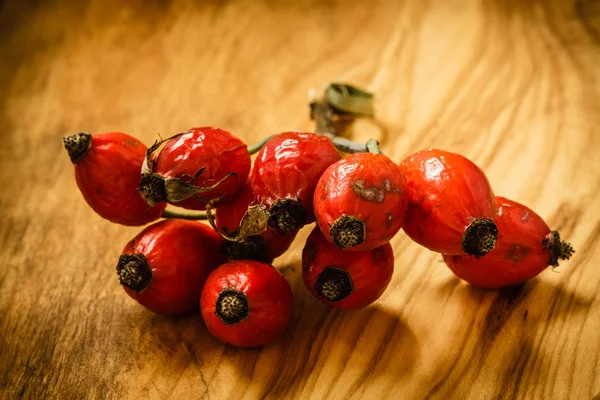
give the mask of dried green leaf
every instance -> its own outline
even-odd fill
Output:
[[[325,96],[327,101],[331,106],[340,111],[346,113],[363,116],[374,117],[373,96],[371,93],[347,84],[333,83],[328,86],[325,92]]]
[[[249,207],[240,224],[239,230],[236,238],[243,240],[248,237],[262,234],[267,228],[267,224],[270,214],[264,205],[255,205]]]

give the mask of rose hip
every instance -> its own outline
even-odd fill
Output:
[[[570,244],[561,240],[558,231],[552,231],[540,216],[526,206],[502,197],[496,197],[498,212],[495,222],[499,231],[498,238],[495,248],[482,259],[476,259],[472,257],[455,255],[443,255],[444,260],[449,267],[457,276],[474,285],[486,288],[498,288],[521,283],[536,276],[549,266],[558,266],[558,260],[566,260],[570,258],[574,251]]]
[[[408,184],[409,208],[403,229],[416,242],[434,251],[454,255],[466,254],[480,258],[493,249],[497,238],[498,230],[493,221],[496,211],[496,204],[494,194],[486,176],[474,163],[460,155],[440,150],[426,149],[409,156],[400,164],[400,168],[405,176]]]
[[[136,190],[139,182],[140,172],[147,148],[144,144],[137,139],[124,133],[115,132],[92,135],[87,133],[79,133],[63,139],[64,145],[74,166],[76,181],[79,188],[89,206],[102,217],[112,222],[132,226],[139,226],[158,219],[164,210],[166,205],[162,204],[151,207],[141,199]]]
[[[359,153],[349,156],[331,165],[323,174],[318,182],[314,197],[314,206],[318,224],[325,236],[330,242],[347,251],[361,251],[373,249],[386,243],[400,230],[404,223],[408,206],[406,181],[398,166],[383,154]]]
[[[387,287],[392,278],[394,261],[393,251],[389,243],[371,250],[358,252],[345,252],[328,242],[317,226],[309,236],[302,253],[303,267],[303,277],[305,285],[315,297],[332,307],[339,309],[359,309],[372,303],[380,297]]]
[[[276,258],[283,254],[290,246],[296,236],[297,231],[283,235],[268,226],[262,234],[248,237],[240,241],[224,240],[224,247],[231,260],[248,259],[270,263]],[[239,231],[240,224],[247,211],[249,206],[254,205],[255,196],[249,181],[244,186],[236,195],[232,201],[222,204],[216,209],[216,225],[218,230],[226,235],[236,236]]]
[[[252,188],[256,196],[257,202],[266,206],[271,214],[269,225],[282,234],[296,231],[306,224],[314,221],[313,200],[314,191],[320,176],[328,166],[339,160],[340,156],[330,139],[325,136],[316,134],[296,132],[284,132],[270,139],[260,151],[256,160],[252,174]]]
[[[271,342],[284,332],[291,317],[293,302],[291,288],[283,276],[272,266],[264,263],[248,260],[229,262],[221,266],[210,274],[203,289],[201,299],[201,313],[207,328],[212,335],[229,344],[240,347],[250,347],[261,346]]]
[[[196,128],[167,140],[157,157],[151,153],[163,142],[159,142],[151,148],[147,164],[139,183],[139,192],[150,205],[162,202],[167,202],[187,209],[204,210],[208,202],[218,198],[224,201],[229,200],[245,183],[249,173],[251,161],[245,144],[231,133],[217,128],[204,127]]]
[[[221,237],[209,227],[199,222],[176,219],[169,219],[153,224],[145,229],[126,245],[116,268],[119,279],[127,294],[151,311],[165,315],[181,314],[197,309],[202,288],[209,273],[219,265],[227,261],[225,256],[218,251],[221,245]]]

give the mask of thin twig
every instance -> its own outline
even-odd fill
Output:
[[[173,218],[191,220],[206,220],[208,219],[206,213],[198,214],[183,213],[175,211],[168,210],[164,210],[161,216],[163,218]]]

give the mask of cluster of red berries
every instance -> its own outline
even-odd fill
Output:
[[[174,218],[149,225],[126,245],[116,267],[121,285],[129,295],[151,311],[166,315],[183,314],[199,308],[210,333],[234,346],[260,346],[273,340],[285,330],[292,313],[292,292],[286,280],[270,263],[288,249],[300,228],[316,221],[302,252],[302,275],[307,289],[322,302],[339,309],[359,309],[376,301],[387,288],[393,273],[394,255],[389,241],[402,229],[416,242],[443,255],[444,260],[456,275],[475,285],[492,288],[520,283],[539,274],[543,269],[571,256],[573,249],[535,213],[523,205],[495,196],[484,173],[473,163],[459,154],[429,149],[412,154],[398,165],[380,152],[375,141],[369,141],[366,151],[342,158],[329,136],[289,131],[270,138],[261,149],[252,168],[247,145],[230,133],[217,128],[194,128],[149,147],[125,133],[88,134],[80,133],[63,139],[74,166],[77,183],[87,202],[99,215],[115,223],[134,226],[144,225],[160,218],[168,204],[195,210],[205,210],[212,227],[196,221]]]

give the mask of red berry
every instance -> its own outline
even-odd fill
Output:
[[[408,157],[399,165],[408,182],[409,207],[405,224],[403,229],[416,242],[434,251],[454,255],[466,254],[478,257],[483,256],[494,248],[497,236],[497,229],[493,221],[496,211],[496,204],[493,191],[484,173],[471,161],[460,155],[440,150],[425,149]]]
[[[244,259],[250,259],[270,263],[276,258],[283,254],[290,246],[296,236],[297,231],[283,235],[268,226],[266,230],[260,235],[252,236],[245,238],[241,241],[231,241],[225,240],[224,246],[230,258],[235,260]],[[250,182],[247,182],[241,190],[236,195],[232,201],[219,205],[216,211],[216,225],[219,230],[226,235],[236,236],[242,219],[247,211],[249,206],[254,205],[255,196],[252,190]]]
[[[387,243],[401,228],[405,221],[408,203],[406,181],[398,166],[383,154],[357,153],[337,162],[329,167],[319,180],[314,197],[315,212],[318,224],[325,236],[330,242],[347,251],[361,251],[373,249]]]
[[[207,280],[203,290],[200,304],[202,316],[207,328],[212,335],[229,344],[240,347],[250,347],[261,346],[271,342],[283,333],[287,326],[291,316],[293,303],[291,288],[283,276],[272,266],[264,263],[248,260],[232,261],[221,266],[211,273]]]
[[[64,144],[74,165],[76,181],[79,188],[89,206],[102,217],[110,221],[124,225],[135,226],[143,225],[159,218],[166,205],[158,205],[152,208],[140,197],[136,190],[139,182],[142,164],[147,150],[146,146],[137,139],[124,133],[115,132],[92,135],[85,133],[80,133],[63,139]]]
[[[392,278],[394,261],[393,251],[389,243],[371,250],[358,252],[345,252],[328,242],[317,226],[309,236],[302,253],[303,267],[303,277],[305,285],[315,297],[332,307],[339,309],[358,309],[366,306],[377,300],[385,290]]]
[[[199,222],[176,219],[169,219],[153,224],[145,229],[126,245],[117,265],[117,271],[120,281],[128,295],[153,312],[166,315],[182,314],[198,308],[202,288],[209,273],[222,263],[226,262],[226,257],[217,250],[221,245],[221,237],[209,227]]]
[[[328,166],[339,160],[340,156],[330,139],[325,136],[316,134],[296,132],[286,132],[278,135],[269,140],[259,153],[252,174],[252,188],[257,198],[257,202],[263,204],[268,208],[271,215],[269,222],[270,226],[283,234],[296,231],[306,224],[314,221],[313,198],[314,191],[319,178]]]
[[[168,140],[156,158],[153,154],[148,161],[149,172],[143,174],[140,183],[140,192],[149,204],[167,202],[187,209],[204,210],[208,201],[221,197],[224,202],[230,199],[245,183],[249,173],[251,161],[245,144],[230,133],[221,129],[209,127],[193,128],[181,135]]]
[[[550,265],[558,267],[558,260],[569,259],[574,251],[570,244],[560,240],[560,236],[557,231],[552,231],[540,216],[526,206],[502,197],[496,197],[498,212],[495,222],[499,231],[498,238],[495,248],[482,259],[476,259],[468,256],[448,255],[443,256],[445,262],[457,276],[474,285],[486,288],[497,288],[521,283],[536,276]]]

